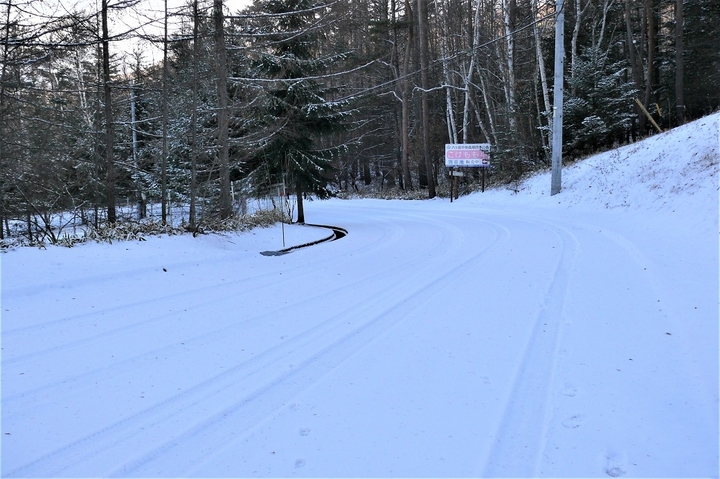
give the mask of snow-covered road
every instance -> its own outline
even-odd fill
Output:
[[[279,228],[242,235],[150,238],[147,242],[10,252],[2,257],[2,474],[9,476],[137,476],[148,477],[335,476],[711,476],[718,473],[717,237],[666,230],[677,221],[667,212],[635,214],[614,210],[591,214],[577,210],[520,206],[486,207],[470,202],[333,201],[312,203],[308,213],[313,222],[342,226],[350,232],[344,239],[271,258],[258,253],[278,246]]]
[[[467,196],[455,202],[366,200],[309,202],[305,209],[310,221],[347,228],[349,236],[281,256],[262,256],[260,252],[282,249],[280,226],[242,234],[154,237],[144,242],[19,249],[2,254],[2,424],[2,476],[239,477],[243,476],[370,477],[550,476],[561,477],[718,477],[718,361],[720,113],[564,168],[562,194],[549,197],[549,175],[541,174],[513,187]],[[290,225],[285,232],[291,246],[327,236],[327,231]]]

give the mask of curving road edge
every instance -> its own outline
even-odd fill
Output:
[[[259,254],[266,256],[279,256],[287,254],[295,250],[327,242],[335,241],[344,237],[348,234],[347,230],[343,228],[335,226],[315,224],[299,223],[300,224],[306,226],[322,228],[328,229],[332,231],[331,235],[322,239],[285,248],[275,251],[263,251]]]

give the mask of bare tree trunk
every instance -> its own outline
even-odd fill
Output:
[[[487,142],[492,142],[491,137],[483,120],[481,114],[480,108],[476,101],[473,102],[473,106],[477,122],[480,127],[482,133]]]
[[[191,133],[191,142],[192,146],[191,157],[190,199],[189,214],[189,225],[191,229],[195,230],[197,225],[196,210],[197,188],[197,157],[198,153],[197,134],[198,85],[199,27],[198,0],[193,0],[193,71]]]
[[[644,104],[648,105],[652,102],[656,80],[655,54],[657,47],[657,31],[656,26],[653,0],[645,0],[645,9],[647,25],[647,77]]]
[[[442,13],[438,13],[441,20],[442,30],[439,36],[439,40],[441,57],[443,76],[443,80],[445,84],[446,109],[445,113],[446,119],[448,137],[450,143],[454,144],[458,142],[457,128],[453,106],[452,97],[450,71],[449,67],[447,38],[448,34],[447,15],[447,3],[443,1]],[[437,0],[435,0],[435,8],[437,12],[441,12]]]
[[[638,56],[636,54],[636,50],[632,28],[630,4],[631,0],[625,0],[624,7],[624,13],[627,39],[626,41],[628,49],[628,58],[630,65],[635,88],[639,92],[642,84],[642,66],[638,60]],[[640,125],[642,125],[645,117],[636,105],[635,110],[639,118]]]
[[[538,25],[536,22],[533,26],[533,31],[535,40],[537,60],[541,86],[545,116],[549,119],[551,110],[551,106],[549,98],[549,90],[546,75],[544,57],[542,51],[541,38]],[[538,14],[537,7],[537,0],[532,0],[532,8],[533,18],[537,19]]]
[[[412,181],[409,166],[409,108],[410,86],[410,80],[409,69],[411,53],[411,47],[413,42],[412,11],[409,0],[405,0],[406,14],[409,20],[408,27],[408,37],[403,61],[402,84],[402,129],[401,133],[402,137],[402,152],[401,163],[404,186],[405,190],[412,189]]]
[[[77,50],[74,52],[75,60],[75,69],[79,103],[83,118],[88,127],[92,127],[93,123],[89,108],[88,108],[86,91],[85,82],[83,78],[83,69],[79,52]]]
[[[492,140],[498,145],[499,141],[496,128],[492,110],[490,104],[488,97],[484,78],[482,74],[479,75],[480,80],[481,92],[483,96],[483,102],[485,106],[486,113],[490,127],[490,131],[492,136]],[[490,138],[487,139],[490,140]]]
[[[225,45],[223,4],[223,0],[214,0],[214,9],[216,68],[218,100],[218,130],[217,135],[218,139],[220,174],[220,217],[224,219],[232,216],[232,206],[230,194],[229,167],[229,122],[227,80],[227,65]]]
[[[144,218],[144,203],[142,198],[142,194],[139,177],[138,146],[136,108],[136,102],[137,96],[135,82],[131,79],[130,86],[131,118],[132,140],[132,151],[133,167],[136,172],[136,180],[134,182],[137,206],[137,211],[138,219]]]
[[[3,44],[2,69],[0,73],[0,125],[5,125],[4,115],[5,97],[5,91],[7,68],[10,38],[10,25],[12,0],[8,0],[7,9],[5,29],[5,36]],[[0,155],[2,154],[2,150],[0,147]],[[0,160],[2,160],[2,156],[0,156]]]
[[[298,217],[297,222],[300,223],[305,223],[304,209],[303,196],[303,192],[301,184],[298,179],[296,182],[296,193],[298,213]]]
[[[5,135],[4,128],[6,124],[5,119],[5,89],[9,46],[10,24],[12,0],[8,0],[6,21],[5,28],[5,36],[3,45],[2,68],[0,74],[0,138],[4,138],[0,143],[0,167],[2,167],[4,159],[4,155]],[[5,219],[5,189],[0,190],[0,239],[4,239],[4,232],[3,219]]]
[[[675,7],[675,39],[676,49],[675,53],[676,57],[675,82],[676,104],[676,110],[677,124],[681,126],[685,122],[684,87],[684,35],[683,31],[684,27],[684,23],[683,0],[676,0]]]
[[[113,145],[113,117],[111,97],[110,78],[109,43],[108,22],[108,0],[102,0],[102,9],[101,13],[102,23],[102,58],[103,74],[105,130],[106,188],[107,216],[107,221],[112,224],[117,222],[116,209],[116,203],[115,180]]]
[[[429,198],[436,197],[434,172],[430,150],[430,139],[428,94],[429,84],[428,75],[429,63],[427,21],[426,0],[417,0],[418,18],[418,29],[420,48],[421,82],[421,86],[422,90],[421,95],[423,128],[423,145],[424,161],[427,177]]]
[[[167,84],[168,74],[168,61],[167,57],[168,49],[168,21],[167,0],[164,0],[164,31],[163,54],[162,94],[162,113],[163,117],[162,124],[163,135],[162,148],[161,175],[161,220],[163,224],[167,224],[167,179],[168,135],[168,88]]]
[[[506,45],[507,50],[506,55],[506,97],[508,113],[508,120],[509,130],[515,132],[517,127],[516,114],[516,88],[515,65],[514,55],[515,51],[514,27],[516,0],[503,0],[504,25]]]
[[[575,73],[578,54],[578,42],[582,17],[586,8],[592,3],[588,0],[584,8],[581,6],[582,0],[575,0],[575,6],[576,10],[575,15],[575,22],[571,42],[571,58],[570,75],[571,79],[575,79]]]
[[[598,38],[597,44],[598,48],[602,48],[602,43],[604,39],[604,33],[606,28],[607,22],[607,17],[610,10],[615,0],[604,0],[602,10],[602,15],[600,32]]]
[[[549,90],[546,75],[544,57],[542,50],[540,31],[536,22],[533,26],[533,31],[536,49],[537,64],[539,75],[543,101],[543,110],[538,112],[538,126],[545,126],[547,121],[548,129],[550,131],[551,111],[551,106],[549,98]],[[543,149],[547,155],[551,154],[548,136],[541,128],[541,140]],[[533,15],[533,20],[538,18],[537,0],[531,0],[531,7]],[[539,101],[536,100],[539,109]]]
[[[479,43],[480,35],[480,23],[479,19],[480,9],[480,0],[475,1],[476,6],[473,24],[473,32],[470,44],[471,52],[470,63],[464,80],[464,97],[463,120],[463,125],[462,129],[463,135],[463,143],[468,143],[470,139],[470,125],[471,113],[470,109],[471,103],[471,97],[473,81],[473,77],[477,61],[478,49],[476,48]]]
[[[643,4],[642,13],[643,11],[640,23],[640,41],[638,42],[639,56],[637,63],[642,69],[642,78],[641,85],[648,80],[648,75],[645,69],[650,66],[644,64],[646,57],[647,45],[646,41],[647,35],[647,17],[644,13],[645,4],[645,0],[638,0]],[[643,113],[639,105],[637,109],[639,116],[639,130],[643,135],[646,130],[647,126],[647,118]],[[640,96],[640,90],[638,90],[638,100]],[[645,89],[647,90],[647,85],[645,85]]]

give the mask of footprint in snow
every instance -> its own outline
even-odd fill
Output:
[[[573,386],[569,384],[566,384],[566,385],[562,392],[563,395],[569,397],[574,397],[577,393],[577,389]]]
[[[301,436],[308,436],[310,432],[310,429],[308,428],[303,428],[299,430],[300,437]]]
[[[605,456],[606,461],[606,465],[604,470],[607,475],[611,477],[620,477],[625,475],[626,471],[624,468],[624,462],[622,458],[617,454],[612,452],[608,452]]]
[[[581,414],[577,414],[579,415],[574,415],[564,420],[562,424],[564,427],[572,429],[579,428],[582,424],[586,416]]]

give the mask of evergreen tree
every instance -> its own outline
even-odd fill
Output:
[[[685,95],[686,115],[690,120],[713,112],[720,108],[720,50],[718,46],[720,39],[720,29],[718,25],[720,21],[720,3],[716,0],[686,0],[684,29],[685,35]]]
[[[298,222],[304,222],[303,196],[307,193],[313,194],[322,199],[332,195],[328,185],[335,170],[332,159],[345,148],[336,146],[325,147],[321,141],[326,134],[343,129],[347,123],[348,113],[344,102],[328,101],[333,91],[322,83],[322,75],[327,72],[329,66],[345,58],[342,54],[315,58],[323,34],[316,24],[324,14],[323,4],[314,0],[263,0],[255,3],[260,12],[267,14],[265,30],[273,33],[269,49],[259,54],[256,60],[256,76],[268,80],[264,108],[264,127],[266,134],[255,156],[270,179],[280,183],[283,174],[288,175],[283,179],[296,190],[298,209]]]
[[[566,142],[569,151],[584,152],[591,152],[626,139],[627,133],[631,128],[634,116],[633,103],[637,91],[627,73],[627,60],[611,61],[610,52],[594,45],[586,49],[577,60],[575,77],[569,80],[572,92],[564,106],[564,116],[567,129]]]

